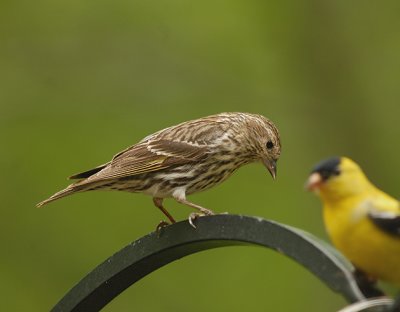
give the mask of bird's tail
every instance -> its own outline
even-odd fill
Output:
[[[37,204],[36,207],[40,207],[56,200],[72,194],[75,193],[83,191],[86,189],[83,185],[77,185],[71,184],[66,188],[56,193],[47,199]]]

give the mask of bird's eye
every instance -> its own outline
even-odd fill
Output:
[[[268,149],[272,149],[274,147],[274,143],[272,141],[268,141],[266,144],[266,148]]]
[[[337,168],[333,171],[333,174],[337,176],[340,175],[341,171]]]

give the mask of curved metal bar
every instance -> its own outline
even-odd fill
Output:
[[[360,301],[352,304],[338,311],[339,312],[359,312],[363,311],[365,312],[369,311],[370,312],[395,312],[397,311],[393,309],[394,300],[390,298],[380,297],[381,298],[376,298]]]
[[[366,299],[359,289],[352,274],[353,266],[332,248],[310,234],[298,229],[260,218],[236,215],[223,214],[221,215],[209,216],[196,219],[196,230],[186,221],[179,222],[162,229],[161,233],[153,232],[131,243],[106,260],[86,276],[63,297],[51,311],[98,311],[128,287],[148,274],[173,261],[188,255],[204,250],[220,247],[235,245],[259,245],[273,249],[295,260],[315,275],[334,291],[340,293],[350,302],[354,302]]]

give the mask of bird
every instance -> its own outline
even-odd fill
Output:
[[[356,162],[347,157],[332,157],[318,163],[311,172],[306,184],[307,190],[314,191],[320,197],[323,203],[323,218],[328,235],[337,249],[343,253],[354,265],[358,272],[362,273],[371,283],[381,280],[392,284],[398,287],[400,286],[400,205],[399,201],[382,191],[372,184]]]
[[[223,182],[235,171],[243,165],[254,162],[262,162],[268,170],[274,180],[277,172],[277,164],[281,151],[280,135],[277,128],[272,121],[261,115],[257,114],[237,112],[227,112],[188,121],[164,129],[147,136],[136,144],[116,154],[111,161],[86,171],[71,176],[70,179],[78,180],[36,205],[39,207],[66,196],[81,192],[96,190],[115,190],[136,193],[143,193],[152,196],[154,205],[169,219],[170,223],[177,222],[165,208],[162,201],[166,198],[173,198],[178,202],[196,209],[198,213],[191,213],[188,219],[191,225],[195,227],[193,220],[200,216],[215,214],[212,210],[203,207],[187,200],[187,196],[213,187]],[[167,221],[161,221],[160,225],[168,225]]]

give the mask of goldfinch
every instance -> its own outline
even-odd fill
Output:
[[[326,229],[334,245],[360,270],[373,280],[379,279],[400,286],[400,206],[399,201],[378,189],[371,183],[358,165],[350,159],[345,157],[334,157],[318,163],[312,171],[307,182],[307,188],[319,195],[323,203],[323,216]]]

